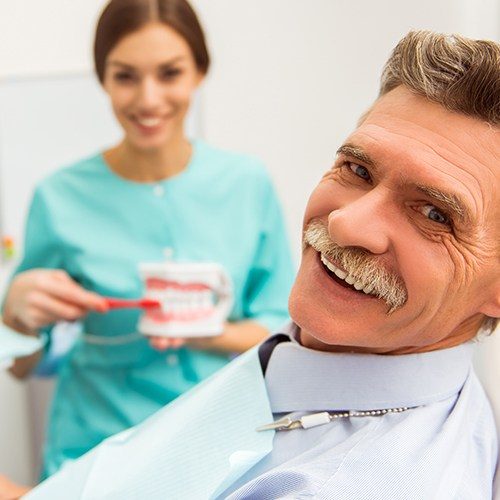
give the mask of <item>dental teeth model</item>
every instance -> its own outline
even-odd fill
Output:
[[[218,263],[183,263],[172,261],[167,261],[162,263],[146,263],[138,266],[145,285],[145,298],[160,301],[161,307],[146,310],[139,323],[139,332],[148,335],[178,337],[215,336],[223,332],[224,325],[232,305],[232,288],[227,274]]]

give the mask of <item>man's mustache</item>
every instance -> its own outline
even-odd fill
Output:
[[[334,243],[330,237],[325,223],[318,219],[314,219],[307,226],[304,232],[304,247],[309,245],[328,259],[336,263],[351,276],[365,285],[373,287],[371,294],[385,301],[389,308],[389,314],[402,307],[406,302],[408,298],[407,290],[401,277],[394,273],[387,270],[367,251],[357,248],[343,248]]]

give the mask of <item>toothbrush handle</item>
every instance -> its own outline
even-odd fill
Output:
[[[128,299],[110,298],[106,298],[107,306],[108,304],[109,309],[130,308],[134,308],[149,309],[158,308],[161,306],[160,302],[156,300],[143,298],[144,299]]]

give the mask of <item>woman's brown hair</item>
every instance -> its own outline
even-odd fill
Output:
[[[206,74],[209,68],[210,60],[203,31],[194,10],[186,0],[111,0],[104,9],[97,24],[94,42],[94,65],[99,80],[102,84],[104,80],[106,60],[109,53],[123,37],[138,30],[148,23],[155,22],[164,23],[173,29],[186,40],[193,54],[197,68],[202,74]]]

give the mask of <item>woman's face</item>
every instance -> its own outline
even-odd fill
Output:
[[[110,98],[114,112],[125,133],[125,140],[135,147],[142,150],[153,150],[166,145],[173,140],[183,137],[183,124],[193,94],[203,77],[197,68],[191,49],[183,37],[166,25],[158,23],[151,23],[123,38],[110,52],[106,60],[103,86]]]

